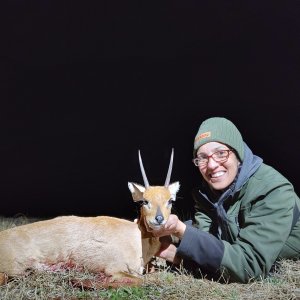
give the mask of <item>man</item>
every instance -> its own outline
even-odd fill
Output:
[[[292,184],[275,169],[263,163],[261,158],[253,154],[249,148],[244,142],[240,132],[232,122],[224,118],[214,117],[202,122],[194,141],[194,163],[201,175],[201,185],[194,195],[196,212],[193,224],[191,220],[184,223],[178,219],[177,215],[172,214],[163,229],[153,233],[157,236],[163,237],[164,244],[157,255],[177,265],[183,258],[183,263],[190,262],[203,273],[220,274],[227,280],[246,283],[253,278],[265,278],[276,261],[282,258],[296,259],[300,257],[300,224],[299,215],[300,201],[293,188]],[[178,248],[165,237],[171,235],[181,239]]]

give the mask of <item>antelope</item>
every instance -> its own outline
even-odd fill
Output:
[[[172,202],[176,200],[176,194],[179,189],[179,182],[170,183],[173,161],[173,148],[172,151],[168,171],[164,186],[150,186],[144,168],[139,150],[138,152],[140,168],[145,186],[136,183],[128,182],[128,187],[132,195],[133,201],[141,203],[138,219],[134,221],[106,216],[89,217],[69,216],[62,216],[47,220],[39,221],[0,231],[0,284],[5,284],[9,278],[16,276],[23,275],[32,270],[54,270],[68,266],[75,267],[81,267],[93,273],[100,274],[105,274],[106,278],[99,286],[105,286],[138,285],[142,284],[142,277],[145,267],[160,248],[159,238],[153,236],[151,231],[156,230],[163,226],[171,213]]]

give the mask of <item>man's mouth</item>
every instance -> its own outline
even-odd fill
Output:
[[[225,173],[225,171],[221,171],[214,173],[210,174],[210,177],[213,178],[218,178],[224,175]]]
[[[218,182],[223,180],[223,177],[226,173],[226,171],[221,171],[214,173],[210,174],[210,181],[213,183]]]

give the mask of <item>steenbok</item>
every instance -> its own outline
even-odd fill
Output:
[[[106,216],[89,217],[69,216],[61,216],[48,220],[40,221],[0,231],[0,284],[5,284],[10,277],[23,275],[32,270],[62,270],[66,268],[83,268],[94,273],[105,275],[105,279],[101,279],[100,286],[138,285],[142,283],[142,274],[146,265],[160,248],[159,238],[153,236],[150,230],[155,230],[164,225],[171,212],[172,203],[176,198],[176,194],[179,189],[179,182],[170,184],[170,180],[173,162],[173,149],[172,152],[168,172],[164,186],[150,186],[146,176],[141,157],[139,152],[139,161],[144,183],[144,186],[129,181],[128,186],[134,201],[141,204],[138,219],[134,222],[118,218]]]

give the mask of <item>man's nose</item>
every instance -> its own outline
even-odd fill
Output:
[[[219,165],[219,163],[215,161],[212,157],[209,157],[208,160],[207,167],[211,169],[213,169]]]

